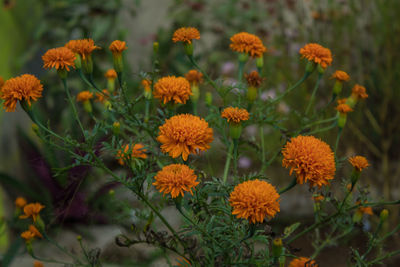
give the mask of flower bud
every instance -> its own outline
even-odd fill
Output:
[[[338,95],[341,93],[343,85],[341,81],[337,80],[336,79],[333,89],[333,94],[337,96]]]
[[[33,132],[36,132],[34,133],[39,134],[39,128],[37,124],[36,123],[32,123],[32,127],[31,125]]]
[[[119,135],[120,133],[120,123],[117,121],[113,123],[113,131],[114,135]]]
[[[74,62],[76,69],[78,69],[78,70],[82,68],[82,61],[81,57],[79,53],[76,53],[75,56],[76,58]]]
[[[110,93],[113,93],[115,90],[115,79],[107,79],[107,88]]]
[[[212,94],[211,92],[206,92],[205,97],[205,102],[207,106],[211,106],[212,104],[213,99]]]
[[[264,65],[264,60],[263,56],[261,56],[257,58],[256,61],[256,66],[259,72],[261,72],[262,69]]]
[[[338,117],[338,127],[340,128],[344,128],[345,125],[347,120],[347,114],[344,114],[340,113]]]
[[[346,103],[347,104],[352,108],[356,105],[357,101],[357,98],[353,97],[353,95],[351,95],[351,96],[347,98]]]
[[[93,63],[91,54],[89,54],[83,61],[82,63],[84,72],[87,74],[92,74],[93,72]]]
[[[191,86],[192,94],[190,97],[190,98],[193,102],[197,102],[200,96],[200,93],[199,88],[197,84],[194,84]]]
[[[363,213],[360,211],[358,210],[354,213],[353,218],[354,219],[352,219],[354,223],[359,223],[361,220],[363,216]]]
[[[85,100],[83,103],[84,110],[89,113],[92,113],[92,106],[90,100]]]
[[[79,241],[83,240],[82,239],[82,236],[80,235],[79,235],[75,238]]]
[[[248,86],[247,94],[247,98],[250,103],[254,102],[257,98],[258,94],[258,89],[256,87],[252,86],[250,86],[249,88]]]
[[[113,56],[113,62],[114,68],[117,73],[121,73],[123,70],[122,54],[118,53],[114,53]]]
[[[154,42],[153,45],[153,53],[156,54],[158,53],[159,49],[159,43],[158,42]]]
[[[387,209],[383,209],[380,214],[380,220],[383,222],[387,220],[389,213]]]
[[[272,243],[272,254],[274,258],[279,258],[282,253],[283,244],[282,243],[282,239],[280,238],[275,238]]]

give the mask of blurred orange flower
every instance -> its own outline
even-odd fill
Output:
[[[332,75],[330,78],[333,79],[335,79],[341,82],[346,82],[350,80],[350,76],[345,72],[340,70],[336,70]]]
[[[93,93],[89,91],[83,91],[79,93],[78,94],[76,98],[77,101],[80,102],[84,102],[93,98]]]
[[[222,111],[221,116],[222,118],[226,118],[228,122],[236,123],[240,123],[242,121],[247,121],[249,118],[249,114],[247,110],[245,109],[241,109],[237,107],[227,107]]]
[[[183,77],[168,76],[160,79],[155,83],[154,88],[153,94],[155,98],[159,99],[164,104],[173,100],[175,104],[185,104],[188,99],[192,93],[190,83]]]
[[[349,161],[352,166],[358,171],[361,172],[363,169],[368,167],[369,165],[368,161],[365,157],[361,156],[356,156],[349,158]]]
[[[75,54],[69,48],[65,47],[57,47],[59,48],[54,48],[47,51],[42,57],[42,59],[44,63],[43,67],[47,69],[54,68],[58,70],[60,69],[64,69],[68,71],[70,70],[69,67],[75,68],[75,64],[74,62],[76,58]]]
[[[64,46],[70,49],[75,53],[79,54],[82,58],[84,60],[91,55],[92,52],[97,49],[99,49],[101,48],[95,45],[93,40],[91,39],[82,39],[78,40],[71,40]]]
[[[263,44],[260,38],[255,35],[245,32],[241,32],[234,35],[230,38],[231,42],[230,47],[233,51],[241,53],[246,53],[250,55],[251,57],[256,58],[260,57],[264,54],[263,53],[267,51],[266,47]]]
[[[121,148],[117,153],[117,158],[120,165],[124,165],[125,163],[125,161],[127,161],[131,160],[135,158],[139,158],[146,159],[147,157],[148,156],[144,153],[147,152],[147,151],[142,144],[138,143],[139,144],[133,144],[133,146],[131,146],[128,144],[123,147],[123,152]]]
[[[295,259],[290,262],[289,267],[318,267],[318,265],[315,261],[305,257],[300,257]]]
[[[24,213],[24,214],[19,216],[20,219],[25,219],[31,217],[35,223],[36,221],[39,216],[40,211],[44,208],[46,207],[44,206],[39,203],[32,203],[25,205],[23,209]]]
[[[193,39],[200,39],[200,33],[197,28],[191,27],[184,27],[177,29],[174,33],[172,39],[173,42],[182,42],[186,43],[191,44]]]
[[[307,60],[315,63],[320,65],[322,68],[326,68],[327,66],[331,65],[332,61],[332,55],[330,50],[318,44],[314,43],[309,43],[304,46],[304,47],[300,49],[300,53],[302,56],[302,58],[306,58]]]

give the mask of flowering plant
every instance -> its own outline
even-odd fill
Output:
[[[128,189],[141,203],[140,208],[127,208],[136,211],[140,220],[132,222],[132,228],[116,237],[116,244],[122,247],[129,247],[139,243],[147,243],[160,248],[177,266],[284,266],[286,262],[291,266],[318,266],[318,255],[326,248],[344,240],[358,230],[364,216],[379,212],[380,216],[375,220],[373,233],[367,232],[368,242],[365,248],[353,249],[349,259],[357,266],[371,266],[399,253],[399,250],[389,251],[381,249],[384,242],[400,229],[400,224],[390,231],[383,228],[389,214],[385,206],[398,205],[400,201],[373,201],[364,188],[357,186],[363,170],[370,165],[364,156],[348,157],[340,154],[340,141],[349,113],[357,108],[357,103],[368,97],[365,87],[356,84],[347,99],[339,99],[343,88],[350,78],[344,71],[337,71],[331,76],[335,80],[330,97],[321,108],[315,108],[316,94],[329,66],[333,64],[331,50],[315,43],[307,44],[299,51],[306,64],[303,77],[275,98],[264,101],[260,97],[265,79],[263,72],[266,48],[259,37],[245,32],[232,35],[230,48],[238,57],[238,78],[235,84],[227,85],[219,79],[213,79],[197,64],[195,50],[196,40],[200,39],[200,32],[194,28],[180,28],[172,35],[172,42],[183,44],[182,51],[194,68],[181,76],[161,76],[158,70],[158,44],[154,42],[153,69],[143,74],[135,89],[127,84],[124,70],[123,53],[128,47],[124,41],[116,40],[109,45],[114,68],[106,72],[107,88],[102,90],[93,76],[96,50],[101,48],[91,39],[71,40],[65,46],[48,50],[42,57],[44,68],[55,70],[59,77],[79,132],[78,136],[58,133],[50,127],[52,122],[44,123],[38,118],[33,103],[46,96],[41,81],[31,74],[25,74],[5,81],[0,90],[4,108],[10,112],[15,111],[18,102],[34,123],[33,128],[43,143],[63,151],[74,160],[66,169],[79,165],[91,166],[99,170],[107,179]],[[39,214],[45,207],[39,203],[28,203],[19,197],[16,202],[18,218],[30,221],[29,228],[21,234],[29,253],[37,260],[82,266],[100,266],[100,257],[89,257],[80,235],[78,239],[83,254],[73,253],[51,239],[49,233],[52,224]],[[308,185],[309,199],[313,201],[314,222],[310,224],[302,222],[291,222],[282,230],[274,227],[281,212],[285,211],[283,194],[290,194],[291,189]],[[317,74],[311,97],[307,100],[297,128],[287,128],[276,108],[283,99]],[[238,159],[242,149],[249,145],[259,157],[260,169],[242,175],[238,170]],[[35,251],[34,238],[42,238],[59,248],[69,260],[43,258]],[[203,159],[218,147],[218,141],[227,153],[224,168],[207,171],[202,165]],[[280,178],[288,184],[283,187],[273,185],[266,175],[269,165],[279,159],[291,178]],[[296,241],[312,233],[314,252],[308,255],[298,253]],[[273,126],[278,135],[279,150],[275,151],[265,145],[265,139],[270,137],[264,133],[265,125]],[[179,226],[172,226],[163,210],[171,205],[184,222]],[[79,75],[84,86],[74,98],[67,80],[72,75]],[[332,146],[317,136],[328,131],[336,131],[336,140]],[[258,140],[243,134],[243,129],[254,124],[259,130]],[[344,178],[337,177],[337,169],[343,169]],[[249,64],[254,64],[257,70],[247,71]],[[166,231],[158,230],[157,223],[161,223]]]

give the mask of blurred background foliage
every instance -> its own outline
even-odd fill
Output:
[[[246,31],[258,35],[268,48],[263,71],[266,80],[263,85],[263,98],[274,97],[303,75],[305,63],[299,60],[298,49],[308,42],[315,42],[331,49],[333,54],[333,65],[327,70],[327,76],[339,69],[349,73],[352,81],[344,87],[343,97],[348,95],[355,82],[366,86],[369,98],[351,114],[340,145],[343,156],[358,154],[366,156],[372,162],[363,183],[372,185],[370,189],[375,195],[389,200],[398,198],[400,182],[399,148],[400,144],[400,92],[398,84],[400,77],[400,1],[328,0],[176,0],[162,1],[156,0],[136,1],[28,0],[4,0],[0,9],[0,60],[0,76],[7,78],[26,72],[32,73],[44,79],[46,98],[42,99],[40,106],[43,117],[50,120],[54,129],[70,129],[72,124],[68,112],[61,104],[64,97],[56,76],[41,69],[41,55],[49,48],[61,46],[70,39],[89,37],[104,49],[95,52],[95,73],[98,80],[111,65],[110,56],[107,51],[108,44],[116,38],[127,40],[129,49],[126,60],[131,69],[128,78],[133,90],[139,90],[140,71],[150,71],[152,42],[157,40],[160,45],[160,74],[182,75],[191,67],[182,52],[182,47],[171,42],[172,33],[177,27],[194,26],[200,30],[202,37],[196,44],[195,55],[202,66],[214,79],[221,78],[228,84],[235,84],[237,56],[229,50],[229,38],[237,32]],[[11,201],[18,195],[23,195],[31,200],[40,200],[62,217],[62,221],[85,223],[107,223],[98,211],[111,212],[112,208],[103,204],[108,195],[104,193],[115,186],[99,182],[94,189],[89,184],[97,179],[96,173],[81,166],[59,171],[58,176],[54,176],[54,171],[68,163],[68,158],[58,151],[37,143],[22,112],[5,118],[2,110],[1,121],[2,136],[1,145],[1,181]],[[313,77],[286,99],[286,104],[277,107],[282,114],[290,114],[291,119],[283,123],[287,128],[294,129],[298,122],[297,110],[304,110],[297,98],[309,99],[316,77]],[[244,153],[241,171],[247,173],[258,164],[258,156]],[[321,99],[329,99],[334,82],[325,79],[318,93]],[[281,147],[275,141],[278,133],[266,129],[267,135],[263,137],[268,147]],[[280,165],[279,159],[267,172],[273,181],[279,183]],[[336,132],[321,136],[333,145]],[[391,210],[392,220],[398,220],[399,210]],[[219,163],[222,157],[216,153],[210,161]],[[76,92],[83,89],[72,81],[72,89]],[[245,133],[260,138],[250,127]],[[217,105],[223,106],[217,94],[213,92]],[[20,125],[21,129],[13,131],[9,125]],[[250,63],[247,67],[248,71],[256,67]],[[322,101],[317,103],[320,107],[326,104]],[[203,91],[212,90],[203,85]],[[123,206],[116,210],[125,210]],[[71,205],[78,207],[70,209]]]

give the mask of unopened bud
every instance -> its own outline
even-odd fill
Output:
[[[275,238],[272,243],[272,254],[274,258],[279,258],[282,253],[283,244],[282,243],[282,239],[280,238]]]
[[[92,113],[92,106],[90,100],[85,100],[83,103],[84,110],[89,113]]]
[[[82,64],[84,72],[88,74],[94,73],[93,72],[93,63],[91,54],[89,54],[86,58],[82,60]]]
[[[338,95],[341,93],[343,85],[341,81],[337,80],[336,79],[333,89],[333,94],[337,96]]]
[[[200,96],[200,93],[198,85],[196,84],[197,85],[192,85],[191,89],[192,91],[192,96],[191,94],[190,98],[193,102],[197,102]]]
[[[344,114],[340,113],[338,119],[338,127],[340,128],[344,128],[345,125],[347,120],[347,114]]]
[[[113,131],[114,135],[119,135],[120,133],[120,123],[117,121],[113,123]]]
[[[39,128],[37,124],[35,123],[33,123],[32,126],[33,133],[34,131],[37,135],[39,132]]]
[[[263,56],[261,56],[257,58],[256,61],[256,66],[259,72],[261,72],[261,71],[263,68],[264,64],[264,60]]]
[[[212,104],[213,99],[212,94],[211,92],[206,92],[205,97],[205,102],[207,106],[211,106]]]
[[[154,42],[153,45],[153,53],[156,54],[158,53],[159,49],[159,43],[158,42]]]
[[[247,98],[250,103],[254,102],[257,98],[258,94],[258,89],[252,86],[250,86],[247,91]]]
[[[82,236],[80,235],[79,235],[75,238],[79,241],[83,240],[82,239]]]
[[[380,214],[380,220],[383,222],[387,220],[389,213],[390,212],[386,209],[383,209]]]

